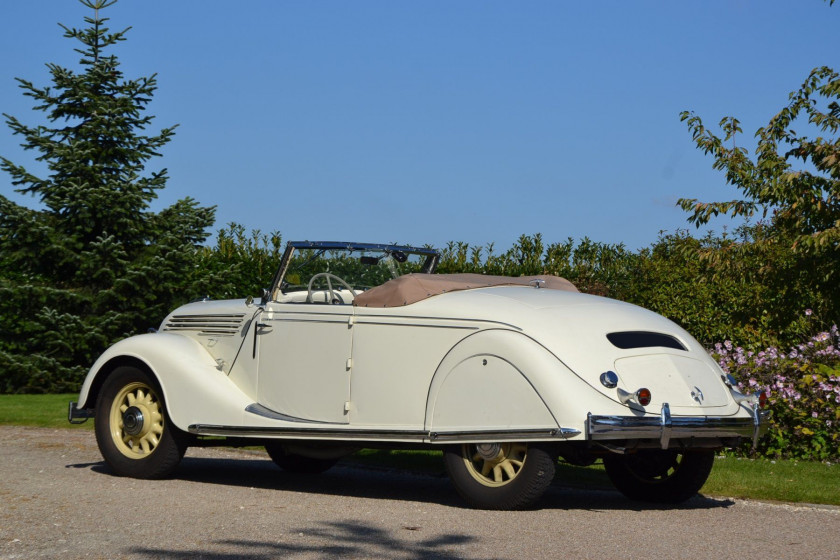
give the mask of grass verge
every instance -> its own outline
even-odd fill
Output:
[[[716,459],[712,472],[701,493],[708,496],[830,505],[840,506],[840,464],[783,460],[748,459],[720,454]],[[429,451],[407,451],[363,450],[352,456],[352,462],[411,470],[419,470],[434,473],[443,473],[444,466],[441,452]],[[580,467],[561,462],[557,466],[556,483],[576,488],[596,488],[611,489],[612,485],[600,463],[587,467]]]
[[[0,425],[23,425],[44,427],[61,428],[93,429],[93,421],[76,425],[70,424],[67,419],[69,402],[78,400],[78,394],[39,394],[37,395],[0,395]]]
[[[781,460],[746,459],[725,455],[717,458],[710,477],[702,491],[703,495],[787,502],[835,505],[840,506],[840,464]],[[0,395],[0,425],[22,425],[57,428],[93,429],[93,421],[74,426],[67,422],[67,404],[78,397],[75,393],[59,395]],[[366,465],[439,474],[444,472],[442,453],[435,451],[394,451],[366,449],[354,454],[349,461]],[[557,481],[562,484],[582,488],[612,488],[601,464],[586,467],[577,467],[560,462],[557,469]]]

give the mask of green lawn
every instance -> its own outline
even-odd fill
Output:
[[[0,395],[0,425],[9,424],[45,427],[76,428],[93,429],[93,422],[89,421],[80,425],[71,425],[67,419],[69,402],[78,400],[78,394],[51,394],[47,395]]]
[[[711,476],[702,491],[703,495],[802,503],[840,505],[840,463],[752,460],[720,455],[716,460]],[[0,425],[7,424],[60,428],[93,429],[92,420],[75,427],[67,422],[67,410],[69,401],[78,399],[76,394],[60,395],[0,395]],[[375,466],[440,473],[444,470],[441,453],[433,451],[406,451],[364,450],[355,454],[349,461]],[[557,471],[557,482],[578,487],[612,487],[599,463],[585,468],[559,463]]]

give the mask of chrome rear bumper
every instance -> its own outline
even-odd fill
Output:
[[[669,404],[664,402],[659,417],[647,416],[598,416],[589,414],[587,420],[587,439],[592,441],[613,440],[645,440],[658,439],[662,449],[667,449],[672,439],[706,438],[750,438],[755,448],[759,438],[766,432],[769,411],[761,410],[756,405],[752,407],[752,418],[714,417],[671,417]]]

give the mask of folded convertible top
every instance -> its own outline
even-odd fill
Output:
[[[399,277],[359,294],[354,301],[354,306],[367,307],[392,307],[408,305],[436,295],[454,291],[497,286],[533,286],[538,283],[540,288],[578,292],[577,288],[569,281],[558,276],[548,275],[513,277],[472,274],[430,274],[416,273]]]

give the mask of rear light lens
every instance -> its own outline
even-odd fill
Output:
[[[768,397],[768,396],[766,391],[762,391],[758,396],[758,400],[759,408],[765,409]]]
[[[640,388],[636,393],[636,398],[638,403],[643,406],[646,406],[650,404],[652,395],[649,389],[645,388]]]

